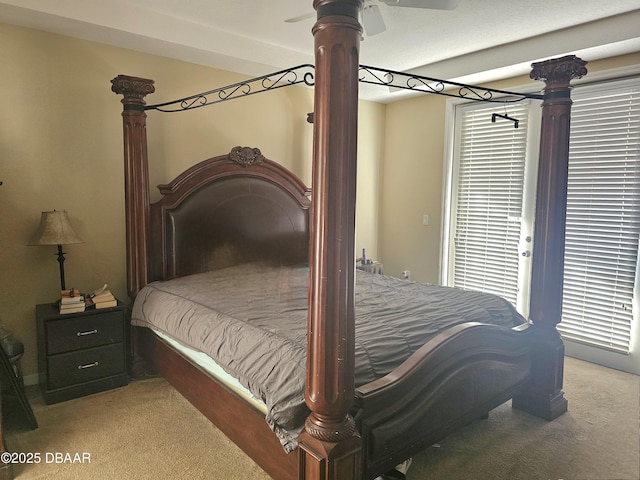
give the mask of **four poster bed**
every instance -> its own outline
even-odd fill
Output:
[[[169,184],[160,186],[161,200],[149,205],[145,110],[161,110],[166,106],[147,106],[144,98],[155,91],[151,80],[121,75],[112,80],[113,91],[124,96],[125,180],[127,235],[127,284],[134,303],[132,315],[136,370],[141,359],[164,377],[275,479],[372,479],[511,398],[513,406],[551,420],[567,410],[562,388],[564,347],[555,327],[560,320],[565,199],[571,79],[586,74],[585,63],[574,56],[535,64],[532,78],[544,80],[542,133],[536,218],[531,315],[527,322],[506,302],[493,296],[413,283],[355,271],[354,239],[357,84],[364,74],[358,64],[359,0],[315,0],[319,20],[314,28],[316,43],[313,189],[308,189],[298,178],[255,148],[241,147],[192,166]]]

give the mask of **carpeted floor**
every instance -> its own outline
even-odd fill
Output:
[[[158,378],[135,382],[124,388],[47,406],[35,388],[28,393],[40,427],[33,431],[14,425],[5,432],[8,451],[40,453],[40,464],[14,465],[14,475],[20,480],[43,479],[209,479],[214,480],[247,479],[265,480],[270,478],[228,440],[164,380]],[[640,480],[640,377],[567,358],[564,389],[569,402],[569,412],[553,422],[547,422],[510,408],[510,402],[493,411],[488,420],[481,420],[448,437],[415,458],[407,478],[415,480]],[[66,460],[71,461],[77,452],[76,463],[55,463],[64,459],[60,454],[71,454]]]
[[[417,480],[469,480],[480,479],[505,480],[640,480],[640,377],[569,358],[567,358],[565,369],[565,395],[569,402],[569,411],[554,421],[549,422],[510,408],[510,402],[491,412],[489,421],[479,421],[443,440],[438,448],[431,447],[416,459],[409,478]]]

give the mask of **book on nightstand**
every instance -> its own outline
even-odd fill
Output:
[[[77,289],[70,289],[68,290],[61,290],[61,296],[59,302],[59,310],[61,314],[76,313],[84,311],[86,307],[85,302],[85,298],[81,295]]]
[[[82,303],[74,304],[61,304],[60,307],[60,313],[63,314],[73,313],[84,312],[85,307],[84,299]]]
[[[94,299],[93,299],[96,310],[97,309],[109,308],[117,306],[117,300],[113,296],[112,294],[110,299],[99,299],[99,302]]]
[[[99,289],[95,290],[87,296],[87,300],[86,302],[87,306],[93,306],[97,309],[109,308],[117,306],[117,300],[108,288],[107,284]]]

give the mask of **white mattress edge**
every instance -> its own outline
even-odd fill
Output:
[[[184,356],[206,372],[231,391],[236,395],[266,416],[267,412],[267,407],[261,400],[257,398],[234,377],[229,374],[210,357],[204,353],[185,346],[166,334],[152,328],[151,330],[159,337]]]

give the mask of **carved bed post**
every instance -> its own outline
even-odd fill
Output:
[[[122,100],[123,106],[124,161],[125,169],[125,195],[127,258],[127,287],[129,296],[133,298],[143,286],[148,283],[148,272],[147,237],[149,218],[149,183],[147,149],[145,104],[144,97],[154,92],[153,80],[123,75],[119,75],[111,81],[113,92],[125,96]]]
[[[310,285],[306,391],[306,402],[311,411],[300,439],[300,477],[309,480],[346,480],[359,479],[361,475],[361,441],[349,411],[352,405],[354,393],[355,332],[354,321],[356,165],[357,139],[359,42],[362,30],[358,21],[362,0],[314,0],[318,20],[313,29],[315,41],[316,69],[314,111],[314,157],[311,215]]]
[[[532,367],[531,383],[513,401],[513,406],[546,419],[551,420],[567,411],[567,403],[563,390],[564,344],[555,326],[561,321],[562,307],[569,146],[571,100],[570,95],[571,87],[570,80],[586,75],[585,62],[574,55],[532,64],[531,78],[545,82],[545,99],[542,105],[541,134],[533,252],[530,318],[533,324]]]

